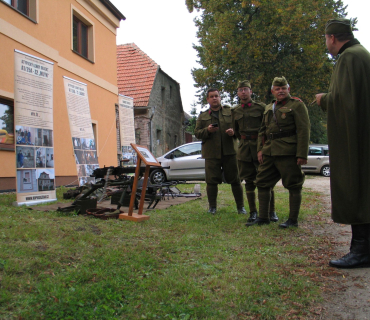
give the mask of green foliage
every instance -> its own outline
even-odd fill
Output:
[[[308,107],[308,111],[310,119],[311,125],[310,141],[313,143],[317,143],[326,144],[328,143],[327,137],[326,122],[326,113],[322,111],[322,110],[316,103],[309,106]]]
[[[328,55],[323,35],[326,21],[334,17],[344,17],[346,8],[340,0],[317,0],[311,1],[294,0],[186,0],[189,11],[196,9],[202,13],[195,21],[198,31],[197,35],[200,44],[194,46],[198,53],[199,62],[202,67],[192,70],[196,85],[199,89],[199,103],[206,105],[205,95],[207,88],[211,86],[218,87],[223,93],[223,99],[231,103],[235,102],[237,97],[237,81],[247,79],[251,81],[255,99],[268,103],[272,100],[270,88],[273,78],[277,76],[285,76],[290,84],[292,96],[300,97],[307,105],[313,100],[316,93],[326,92],[329,84],[333,61]],[[323,138],[323,129],[322,125],[325,121],[325,117],[321,114],[312,118],[312,141],[317,142]],[[312,110],[309,115],[314,115]]]
[[[192,117],[189,121],[189,125],[186,127],[186,131],[192,134],[194,134],[195,126],[196,126],[197,114],[196,104],[194,103],[193,102],[192,107],[190,114],[192,115]]]

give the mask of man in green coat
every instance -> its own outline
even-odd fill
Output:
[[[254,183],[257,173],[257,169],[259,164],[257,156],[257,143],[258,135],[266,105],[264,103],[255,101],[251,97],[252,93],[251,84],[247,79],[238,83],[237,93],[241,103],[233,109],[234,120],[233,118],[235,134],[239,140],[238,150],[237,154],[239,173],[241,181],[245,181],[246,194],[250,211],[250,215],[247,221],[252,222],[256,219],[258,214],[256,204],[255,186]],[[276,222],[278,219],[275,210],[274,192],[272,188],[269,213],[270,221]]]
[[[247,226],[269,224],[270,220],[268,214],[272,189],[281,177],[283,186],[289,190],[289,217],[287,221],[278,226],[282,228],[297,227],[299,211],[301,203],[301,191],[305,176],[301,169],[301,165],[307,164],[307,159],[309,143],[310,123],[306,106],[299,98],[291,97],[289,85],[284,77],[277,77],[273,80],[271,92],[275,98],[266,108],[259,133],[257,151],[258,160],[260,164],[255,182],[258,189],[259,207],[259,217],[253,222],[247,223]]]
[[[196,122],[195,135],[197,138],[202,140],[202,156],[205,160],[205,168],[207,188],[207,193],[209,204],[209,208],[208,212],[212,214],[216,213],[217,204],[218,184],[222,184],[222,173],[227,183],[231,184],[232,191],[236,202],[238,214],[247,214],[244,205],[243,190],[240,181],[236,156],[237,139],[234,133],[232,119],[232,111],[230,107],[221,105],[221,98],[218,89],[214,88],[210,88],[207,92],[207,98],[210,108],[199,115]]]
[[[327,22],[325,34],[327,48],[332,56],[339,56],[333,71],[328,93],[321,93],[316,95],[316,102],[327,112],[329,148],[330,152],[332,216],[335,223],[351,224],[352,234],[350,252],[338,260],[329,261],[330,266],[342,268],[370,267],[370,169],[368,160],[370,156],[370,53],[354,38],[351,27],[351,21],[347,19],[332,19]]]

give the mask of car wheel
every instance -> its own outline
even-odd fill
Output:
[[[150,174],[150,182],[153,184],[160,184],[166,181],[166,177],[164,172],[163,171],[159,169],[154,169]]]
[[[330,177],[330,166],[328,165],[324,165],[321,169],[320,173],[324,176],[326,177]]]

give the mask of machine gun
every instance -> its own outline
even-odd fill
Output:
[[[88,189],[76,197],[74,201],[70,206],[62,208],[58,207],[58,211],[68,212],[72,211],[76,211],[80,214],[84,214],[87,209],[97,208],[97,203],[102,201],[107,196],[107,188],[116,187],[120,190],[112,198],[112,204],[117,204],[117,210],[111,214],[113,215],[120,211],[121,206],[124,206],[129,201],[134,180],[134,176],[129,174],[135,173],[135,167],[121,166],[113,167],[115,166],[105,167],[95,169],[90,176],[100,180],[95,183],[91,183]],[[161,195],[157,194],[157,190],[163,186],[160,185],[150,185],[148,188],[148,192],[146,196],[150,201],[148,208],[155,202],[153,209],[161,199]],[[145,167],[140,167],[139,179],[144,175]],[[101,194],[97,200],[96,194],[98,190],[101,191]],[[135,197],[135,208],[137,209],[138,200]],[[114,179],[109,178],[114,175]]]

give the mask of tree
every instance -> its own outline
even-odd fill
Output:
[[[323,36],[326,22],[329,18],[346,16],[345,9],[341,0],[316,0],[310,1],[298,0],[186,0],[186,4],[190,12],[195,9],[202,13],[199,18],[194,19],[198,30],[197,34],[200,44],[194,46],[198,53],[199,63],[203,67],[191,70],[198,89],[199,103],[206,105],[205,95],[208,87],[215,86],[221,90],[224,101],[235,103],[237,96],[237,81],[247,79],[251,81],[255,99],[268,103],[272,100],[270,88],[273,78],[277,76],[285,76],[290,84],[292,95],[300,97],[308,106],[310,115],[315,111],[315,116],[310,118],[313,122],[312,135],[316,142],[322,132],[317,123],[325,122],[325,114],[317,110],[310,110],[310,103],[314,98],[315,93],[327,91],[333,64],[333,59],[329,57]],[[352,25],[356,24],[355,18]]]
[[[186,127],[186,131],[192,134],[194,134],[195,127],[196,125],[197,115],[197,111],[196,106],[198,105],[194,102],[191,104],[192,108],[190,112],[190,113],[192,116],[189,120],[188,126]]]

